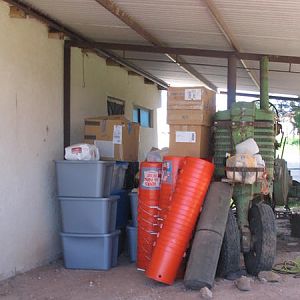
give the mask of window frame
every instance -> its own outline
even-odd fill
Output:
[[[109,96],[107,96],[107,102],[106,100],[107,110],[107,114],[110,115],[109,112],[109,102],[119,104],[117,105],[122,105],[123,107],[123,114],[121,115],[125,115],[125,109],[126,101],[115,97]],[[114,115],[118,115],[116,114],[111,114]]]
[[[137,123],[138,123],[144,128],[153,128],[153,110],[142,106],[137,105],[133,105],[132,116],[133,118],[134,111],[137,110],[138,115],[138,119]],[[149,117],[149,126],[143,126],[141,120],[141,110],[147,112]],[[136,122],[135,120],[132,121]]]

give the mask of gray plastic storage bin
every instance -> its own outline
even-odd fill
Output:
[[[120,196],[112,196],[109,198],[71,198],[61,197],[59,198],[60,202],[62,217],[62,231],[65,233],[92,234],[105,234],[110,233],[116,230],[117,208],[117,201]]]
[[[138,226],[137,222],[138,206],[138,194],[135,192],[131,192],[133,193],[129,193],[131,206],[131,210],[133,226],[136,227]]]
[[[135,262],[137,257],[137,228],[132,226],[127,226],[127,237],[129,252],[130,260],[131,262]]]
[[[107,270],[117,265],[118,251],[118,243],[120,231],[118,230],[112,233],[108,234],[100,235],[94,235],[72,234],[61,233],[62,242],[64,255],[64,263],[66,268],[71,269],[79,269],[102,270]]]
[[[57,193],[59,197],[97,197],[95,198],[109,197],[110,195],[111,186],[113,170],[115,162],[107,161],[69,161],[66,160],[62,161],[56,161],[57,189]]]

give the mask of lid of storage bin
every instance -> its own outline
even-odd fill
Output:
[[[122,232],[119,230],[117,230],[113,232],[108,234],[72,234],[60,232],[60,236],[64,237],[85,238],[97,238],[110,237],[115,236],[120,234]]]
[[[102,198],[92,197],[94,198],[88,197],[59,197],[57,198],[61,201],[116,201],[121,197],[118,195],[111,195],[110,197]]]
[[[115,161],[105,161],[89,160],[55,160],[55,163],[58,164],[107,164],[112,165],[116,163]]]

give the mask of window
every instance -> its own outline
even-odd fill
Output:
[[[139,123],[143,127],[149,128],[152,127],[152,110],[136,106],[133,109],[133,121]]]
[[[110,97],[108,95],[107,100],[107,109],[108,115],[124,115],[125,107],[125,101],[116,98]]]

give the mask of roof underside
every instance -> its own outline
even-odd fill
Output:
[[[283,55],[300,56],[300,1],[294,0],[212,0],[237,43],[240,51],[251,53],[265,53],[277,55]],[[204,0],[151,0],[114,0],[115,4],[126,13],[146,31],[164,44],[170,47],[183,47],[216,50],[233,50],[232,46],[213,17]],[[103,42],[142,44],[149,45],[150,43],[106,9],[95,0],[27,0],[22,2],[29,5],[84,36],[94,41]],[[125,58],[146,71],[174,86],[189,86],[202,85],[200,81],[162,54],[132,52],[126,51]],[[274,63],[270,63],[270,93],[300,94],[300,72],[300,65],[293,65]],[[227,81],[227,59],[183,56],[184,60],[207,79],[219,88],[226,89]],[[243,66],[239,62],[238,69],[237,89],[245,91],[257,91],[257,87]],[[258,62],[246,61],[247,68],[259,68]],[[256,69],[251,71],[254,76],[259,81],[259,73]],[[124,58],[124,52],[114,51]],[[288,72],[274,72],[279,70]]]

